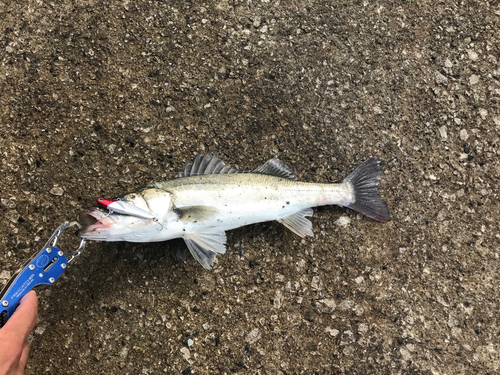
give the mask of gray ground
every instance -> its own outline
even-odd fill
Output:
[[[93,243],[53,287],[40,291],[40,320],[34,334],[27,374],[156,374],[160,373],[319,374],[492,374],[500,372],[499,242],[500,22],[500,1],[397,1],[259,0],[102,2],[104,1],[0,1],[0,127],[1,132],[0,283],[4,283],[23,261],[40,248],[54,229],[102,196],[108,197],[169,176],[208,147],[230,165],[249,170],[275,155],[295,170],[301,180],[329,182],[339,179],[372,154],[385,161],[381,191],[393,215],[393,222],[383,225],[336,206],[318,210],[312,219],[316,236],[303,240],[273,221],[228,232],[228,251],[210,272],[203,269],[190,257],[180,265],[169,255],[178,244]],[[69,235],[61,243],[66,253],[76,246],[77,239]]]

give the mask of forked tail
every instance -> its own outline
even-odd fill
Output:
[[[378,188],[381,178],[381,166],[378,157],[371,157],[360,165],[350,174],[341,181],[346,182],[351,184],[354,192],[355,198],[354,202],[347,206],[348,207],[361,213],[375,220],[383,222],[387,222],[391,220],[389,211],[385,203],[382,199],[379,193]]]

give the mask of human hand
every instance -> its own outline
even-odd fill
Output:
[[[30,291],[27,295],[23,297],[19,306],[11,317],[0,331],[0,375],[22,375],[27,362],[29,351],[29,346],[27,339],[38,320],[38,299],[34,291]]]

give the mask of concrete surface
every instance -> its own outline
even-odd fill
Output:
[[[33,337],[27,374],[488,374],[500,373],[499,246],[500,17],[500,1],[329,1],[325,0],[171,1],[0,1],[0,115],[1,145],[0,268],[2,283],[42,244],[59,224],[73,219],[100,196],[111,196],[169,176],[207,147],[233,166],[250,170],[275,155],[295,170],[302,181],[336,181],[369,156],[378,154],[385,163],[381,190],[394,219],[385,226],[338,207],[317,209],[312,220],[316,236],[304,241],[277,223],[260,224],[228,232],[228,251],[208,273],[191,258],[177,265],[169,254],[177,244],[92,243],[55,286],[40,292],[40,320]],[[68,234],[61,243],[69,253],[77,239]]]

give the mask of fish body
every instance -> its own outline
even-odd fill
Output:
[[[313,215],[312,207],[328,205],[338,205],[352,208],[379,221],[390,221],[390,215],[378,192],[381,168],[377,157],[370,158],[343,180],[336,183],[319,183],[299,182],[291,169],[277,159],[271,159],[262,166],[250,172],[240,172],[230,167],[208,151],[204,156],[198,154],[193,164],[187,164],[184,172],[179,173],[178,178],[152,184],[119,198],[111,200],[100,200],[114,204],[121,203],[117,212],[110,209],[91,208],[83,212],[80,217],[83,227],[78,233],[80,237],[91,240],[108,241],[151,242],[164,241],[183,237],[192,255],[206,268],[210,269],[217,253],[225,253],[226,231],[254,223],[276,220],[300,236],[313,236],[312,224],[306,217]]]

